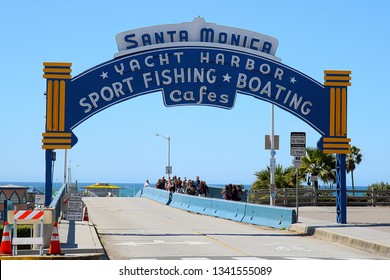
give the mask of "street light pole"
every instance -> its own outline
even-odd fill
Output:
[[[275,158],[276,153],[275,148],[275,142],[274,136],[275,138],[274,131],[274,106],[275,105],[271,104],[271,133],[270,137],[271,145],[271,150],[270,155],[271,153],[270,164],[270,206],[275,206],[276,195],[275,178],[276,161]]]
[[[168,142],[168,166],[167,164],[166,171],[167,177],[170,177],[170,174],[172,174],[172,168],[170,164],[170,140],[171,140],[170,136],[167,137],[158,133],[156,133],[155,136],[159,136],[167,140]]]

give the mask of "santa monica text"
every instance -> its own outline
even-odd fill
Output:
[[[255,37],[229,32],[223,32],[215,30],[212,28],[202,28],[198,37],[200,42],[206,42],[224,44],[247,48],[265,53],[270,54],[273,46],[272,42],[267,41],[259,37]],[[133,33],[125,35],[123,39],[126,43],[126,47],[128,50],[144,46],[159,44],[181,42],[187,42],[191,41],[191,35],[188,30],[166,30],[168,31],[150,32],[141,34]]]

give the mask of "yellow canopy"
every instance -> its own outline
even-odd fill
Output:
[[[96,183],[96,184],[88,186],[83,187],[86,189],[120,189],[120,187],[115,185],[113,185],[106,183]]]

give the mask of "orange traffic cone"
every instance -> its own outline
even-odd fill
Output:
[[[0,254],[5,255],[12,255],[12,250],[10,236],[8,223],[7,220],[4,224],[2,239],[1,244]]]
[[[47,255],[55,255],[60,254],[61,256],[61,251],[60,240],[58,232],[58,224],[56,221],[53,226],[53,228],[49,250]]]
[[[85,207],[85,209],[83,221],[89,221],[88,212],[87,207]]]

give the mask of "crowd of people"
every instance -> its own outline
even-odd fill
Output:
[[[165,179],[164,175],[162,178],[158,180],[155,187],[158,189],[166,190],[172,192],[180,193],[205,197],[209,194],[209,189],[205,181],[201,181],[197,175],[195,180],[187,179],[185,176],[182,180],[180,177],[175,176],[172,178]],[[151,186],[148,180],[146,180],[144,187],[151,187]]]
[[[199,179],[197,175],[195,180],[188,179],[185,177],[182,179],[176,176],[166,179],[164,176],[156,182],[155,188],[168,191],[175,193],[179,193],[198,196],[207,197],[209,193],[209,188],[206,183],[206,182]],[[227,184],[221,191],[221,195],[223,199],[237,201],[241,201],[244,187],[241,185]],[[147,179],[143,187],[153,187]]]
[[[222,189],[221,193],[224,199],[229,200],[238,201],[242,201],[243,187],[242,185],[238,185],[228,184]]]

